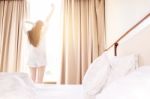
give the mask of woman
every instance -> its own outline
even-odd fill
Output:
[[[43,33],[47,31],[44,30],[46,30],[47,24],[51,16],[54,9],[54,7],[52,4],[52,9],[50,14],[45,21],[46,22],[43,22],[40,20],[37,21],[30,31],[28,31],[28,39],[30,44],[29,49],[29,55],[28,62],[27,62],[29,66],[31,72],[31,76],[33,81],[38,83],[42,83],[43,82],[43,78],[46,64],[46,58],[45,45]]]

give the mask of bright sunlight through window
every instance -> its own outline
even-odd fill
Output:
[[[61,14],[61,0],[28,0],[30,4],[30,16],[29,20],[34,23],[38,20],[45,20],[45,19],[49,14],[51,10],[51,4],[54,4],[54,11],[52,17],[50,19],[48,28],[46,34],[45,33],[46,38],[46,42],[47,64],[44,77],[44,82],[57,82],[59,80],[60,72],[60,65],[61,43],[61,16],[60,18]],[[26,51],[27,51],[26,47],[24,46],[23,53],[25,55],[22,55],[24,60],[22,63],[24,67],[22,67],[22,71],[29,72],[28,70],[28,66],[26,66],[25,62],[27,57],[25,56],[28,56]],[[24,39],[24,44],[25,46],[25,43],[27,39]]]

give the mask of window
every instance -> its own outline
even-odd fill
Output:
[[[44,81],[47,82],[57,82],[59,80],[60,66],[61,42],[61,8],[61,0],[29,0],[30,6],[30,21],[34,23],[35,21],[39,19],[44,20],[50,12],[51,10],[51,4],[53,3],[55,7],[53,14],[49,22],[49,25],[46,34],[45,33],[46,39],[46,44],[47,60],[47,64],[44,77]],[[29,72],[28,67],[25,63],[26,63],[27,57],[28,56],[27,47],[26,42],[27,44],[27,38],[24,32],[22,55],[22,66],[21,71],[25,72]]]

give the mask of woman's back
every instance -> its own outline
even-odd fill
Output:
[[[41,39],[42,32],[43,22],[39,20],[40,21],[37,21],[34,27],[29,31],[28,32],[28,37],[30,44],[31,44],[35,47],[37,47]]]

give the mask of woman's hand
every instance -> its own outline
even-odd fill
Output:
[[[55,7],[53,3],[51,5],[52,10],[54,10]]]

